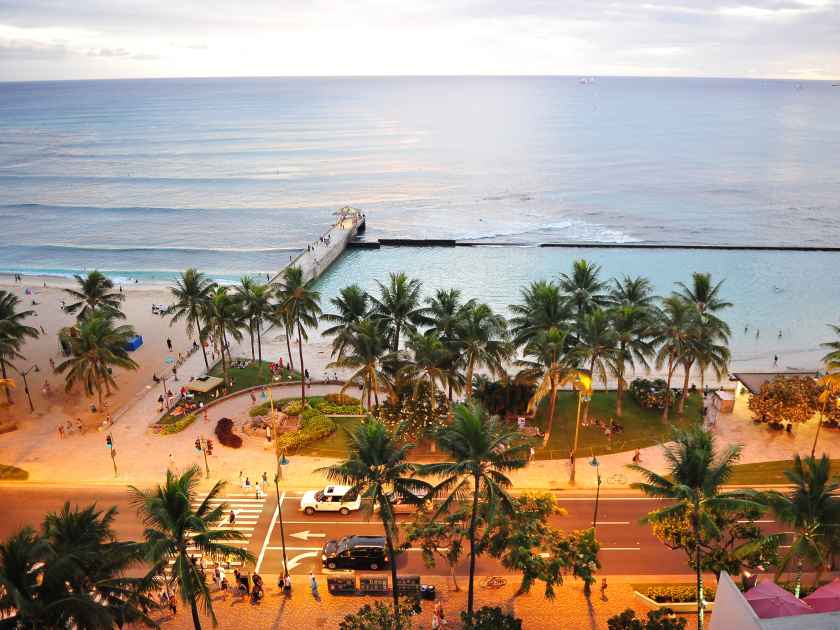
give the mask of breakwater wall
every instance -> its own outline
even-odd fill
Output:
[[[807,246],[712,244],[670,244],[648,243],[608,243],[588,242],[566,243],[546,243],[532,244],[509,242],[486,242],[460,241],[452,239],[379,239],[370,241],[364,240],[352,240],[347,243],[348,249],[378,249],[382,247],[518,247],[611,249],[668,250],[698,250],[808,252],[840,252],[840,246]]]

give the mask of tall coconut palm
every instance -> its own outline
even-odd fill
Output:
[[[622,408],[623,396],[627,386],[627,370],[634,372],[638,366],[649,369],[649,360],[654,356],[654,349],[649,340],[651,323],[650,310],[640,306],[627,305],[613,307],[609,312],[610,321],[616,337],[616,352],[610,361],[610,370],[617,382],[616,399],[616,416],[620,418],[623,412]]]
[[[243,277],[236,289],[238,293],[243,316],[247,323],[251,346],[252,359],[254,359],[254,340],[256,339],[257,358],[262,372],[262,354],[261,341],[263,324],[272,315],[273,307],[271,301],[273,293],[272,288],[268,285],[257,282],[248,277]]]
[[[205,316],[208,329],[213,335],[214,343],[220,354],[225,385],[229,384],[229,366],[232,359],[230,351],[230,338],[237,342],[242,340],[241,328],[243,323],[243,314],[238,300],[231,294],[226,286],[214,286],[209,293]]]
[[[409,279],[405,273],[389,273],[389,280],[387,285],[377,281],[379,289],[379,297],[371,296],[374,316],[385,320],[389,325],[389,336],[392,351],[397,352],[399,348],[402,332],[416,332],[418,326],[426,323],[426,310],[422,305],[421,295],[422,283],[416,279]]]
[[[815,585],[819,584],[820,576],[829,566],[840,526],[840,501],[834,494],[840,487],[831,473],[831,462],[825,453],[819,460],[812,456],[804,459],[795,454],[791,468],[784,473],[793,488],[786,492],[771,491],[765,494],[766,500],[781,522],[790,527],[791,544],[782,557],[777,570],[777,580],[793,561],[797,561],[796,587],[798,596],[802,575],[802,562],[808,562],[816,568]]]
[[[813,442],[811,452],[811,457],[814,458],[821,427],[823,424],[823,419],[828,403],[837,400],[838,393],[840,392],[840,372],[830,372],[818,378],[818,384],[821,390],[818,396],[818,402],[820,406],[820,411],[818,423]]]
[[[720,326],[720,320],[699,315],[695,321],[687,341],[683,357],[680,362],[684,371],[684,377],[682,389],[677,408],[677,414],[683,415],[688,395],[690,371],[692,367],[697,364],[701,379],[701,390],[705,385],[705,374],[708,369],[712,369],[716,377],[720,380],[727,375],[729,362],[731,355],[727,344],[728,336]]]
[[[613,279],[613,285],[609,293],[609,300],[614,307],[632,306],[642,309],[650,308],[654,305],[655,297],[653,291],[653,286],[649,279],[641,276],[635,277],[625,275],[621,280]]]
[[[528,412],[534,415],[545,396],[549,394],[549,401],[546,424],[543,438],[544,444],[548,444],[552,432],[556,406],[557,391],[562,384],[568,381],[572,373],[572,369],[567,360],[566,352],[568,332],[557,328],[539,332],[527,343],[523,351],[526,358],[515,362],[522,369],[516,376],[517,381],[538,385],[528,404]]]
[[[200,630],[199,607],[216,624],[211,595],[206,580],[199,567],[191,561],[191,556],[197,552],[219,562],[233,557],[243,561],[254,559],[245,549],[227,543],[244,540],[244,536],[238,531],[230,529],[216,529],[217,524],[224,518],[227,507],[224,503],[218,503],[218,498],[224,487],[224,482],[216,482],[204,498],[199,503],[198,487],[201,473],[197,466],[193,466],[180,475],[168,470],[165,483],[147,491],[129,486],[132,502],[144,524],[144,553],[155,574],[162,575],[171,561],[172,578],[178,582],[178,593],[182,601],[190,606],[194,628]]]
[[[367,407],[371,409],[371,396],[378,407],[379,403],[379,391],[388,378],[383,374],[381,363],[388,350],[386,324],[381,320],[363,319],[348,325],[343,334],[343,348],[335,362],[328,364],[327,368],[348,368],[354,370],[342,389],[342,393],[351,385],[360,384],[362,389],[362,399],[367,398]]]
[[[307,328],[317,328],[319,316],[321,315],[320,303],[320,293],[314,290],[312,281],[304,282],[302,269],[298,267],[287,267],[284,271],[280,294],[282,304],[281,308],[287,312],[290,319],[294,323],[298,336],[300,370],[301,374],[301,404],[305,406],[305,369],[303,357],[303,342],[308,339]]]
[[[680,289],[677,293],[687,301],[693,304],[701,315],[711,317],[716,316],[718,312],[732,306],[732,303],[728,302],[721,298],[720,293],[724,280],[713,285],[710,273],[702,273],[694,272],[692,276],[692,283],[690,287],[681,282],[676,283]],[[724,323],[723,331],[728,335],[730,330]]]
[[[826,364],[826,368],[830,371],[836,371],[840,370],[840,326],[829,324],[829,327],[838,338],[837,340],[822,343],[820,346],[829,350],[823,357],[822,361]]]
[[[429,325],[437,331],[443,343],[452,343],[456,336],[455,331],[456,327],[461,321],[466,311],[475,304],[475,300],[462,301],[461,291],[457,289],[438,289],[433,296],[426,299],[427,309],[425,316]]]
[[[462,360],[466,367],[466,399],[471,401],[472,395],[473,374],[476,368],[487,368],[492,374],[497,375],[504,373],[503,363],[512,353],[508,342],[507,321],[500,315],[495,314],[487,304],[471,304],[465,311],[461,319],[455,326],[455,338],[460,350]]]
[[[69,349],[69,357],[56,366],[56,372],[65,374],[65,390],[69,392],[77,385],[81,385],[87,396],[97,395],[100,409],[104,408],[103,401],[103,387],[108,395],[118,387],[111,368],[118,368],[136,370],[139,366],[129,355],[126,349],[129,339],[135,335],[134,329],[128,325],[115,326],[110,312],[91,311],[85,318],[80,320],[76,326],[61,334],[62,345]]]
[[[436,394],[438,386],[442,388],[453,382],[455,378],[449,371],[449,351],[435,331],[425,335],[415,332],[410,332],[406,346],[412,356],[402,368],[403,373],[410,376],[413,382],[414,397],[419,398],[425,391],[428,395],[431,409],[436,410]]]
[[[78,275],[74,276],[79,286],[75,289],[63,289],[70,297],[76,301],[69,304],[64,308],[67,313],[75,313],[78,319],[86,318],[94,311],[107,312],[112,318],[125,319],[125,315],[121,311],[121,304],[125,299],[125,295],[121,292],[113,292],[113,282],[99,271],[91,271],[85,277]]]
[[[561,296],[559,287],[552,282],[544,281],[537,281],[522,289],[520,302],[509,306],[509,310],[514,315],[509,319],[510,329],[514,343],[517,347],[527,343],[540,332],[545,332],[552,328],[565,329],[566,325],[570,318],[570,312],[567,305]]]
[[[12,293],[4,290],[0,290],[0,374],[3,380],[3,385],[8,403],[12,404],[7,367],[14,367],[13,361],[24,358],[20,351],[26,339],[39,337],[38,329],[24,324],[24,320],[36,313],[31,310],[18,311],[21,299]]]
[[[608,306],[610,298],[606,292],[607,284],[599,279],[601,267],[582,259],[574,261],[571,274],[561,274],[559,280],[559,286],[561,293],[575,314],[576,329],[579,335],[584,315],[597,308]]]
[[[336,309],[337,313],[326,313],[321,316],[321,322],[329,322],[333,325],[323,330],[323,335],[334,337],[332,348],[332,355],[340,360],[347,345],[352,326],[368,316],[369,298],[367,293],[357,285],[354,284],[341,289],[338,296],[331,299],[331,303]]]
[[[430,493],[431,485],[414,477],[418,467],[407,461],[408,453],[415,446],[410,443],[401,443],[391,431],[378,419],[370,419],[348,433],[349,442],[348,457],[343,461],[315,472],[324,472],[329,480],[350,486],[350,494],[363,498],[363,506],[369,517],[376,510],[384,528],[392,582],[397,585],[397,556],[398,528],[392,502],[393,495],[404,501],[418,503],[418,497],[424,497]],[[399,608],[399,588],[392,588],[395,619],[400,619]]]
[[[730,445],[722,451],[718,450],[714,437],[700,427],[696,426],[687,430],[674,429],[673,444],[663,447],[667,466],[667,474],[659,474],[638,465],[628,467],[640,474],[645,481],[630,485],[647,496],[670,502],[668,506],[652,511],[642,519],[643,524],[665,522],[673,518],[686,518],[690,521],[695,544],[695,556],[694,560],[698,613],[698,628],[702,630],[704,623],[704,607],[702,576],[702,547],[700,543],[704,536],[718,537],[720,533],[713,516],[720,509],[730,510],[759,508],[760,504],[744,493],[722,493],[722,487],[731,477],[734,464],[738,461],[742,449],[741,445]]]
[[[170,292],[175,301],[168,311],[171,317],[170,325],[182,320],[185,324],[188,337],[192,339],[197,331],[206,369],[210,370],[204,341],[206,337],[205,322],[205,316],[210,293],[216,285],[202,273],[192,267],[180,274],[174,286],[170,287]]]
[[[662,421],[667,423],[671,401],[671,384],[675,371],[682,361],[687,351],[689,342],[695,326],[697,312],[693,305],[678,295],[672,295],[664,299],[652,330],[653,334],[652,344],[658,348],[655,361],[656,368],[661,369],[666,366],[666,384],[665,397],[662,414]]]
[[[474,606],[474,583],[476,558],[478,554],[477,535],[478,531],[479,503],[482,498],[495,510],[510,513],[513,509],[513,501],[508,491],[512,484],[506,473],[525,467],[528,463],[529,445],[520,433],[510,430],[495,417],[491,417],[480,405],[472,403],[455,405],[453,423],[441,428],[436,435],[438,449],[450,457],[450,461],[425,465],[420,470],[421,474],[441,479],[435,488],[436,495],[445,497],[437,509],[435,517],[448,513],[450,509],[468,497],[471,504],[469,534],[470,552],[467,614],[472,615]]]

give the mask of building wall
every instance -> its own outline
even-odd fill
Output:
[[[762,630],[761,623],[751,606],[743,596],[727,572],[722,571],[719,577],[711,622],[708,630]]]

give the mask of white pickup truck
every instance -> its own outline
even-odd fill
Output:
[[[327,486],[322,490],[305,492],[301,499],[300,506],[300,510],[304,512],[308,515],[312,515],[316,512],[338,512],[343,515],[347,515],[352,511],[359,510],[361,506],[361,497],[356,497],[351,500],[345,500],[345,496],[350,491],[350,487],[344,486]]]

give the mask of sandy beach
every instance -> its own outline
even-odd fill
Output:
[[[123,286],[125,322],[133,326],[145,343],[130,356],[140,365],[137,371],[116,370],[114,375],[119,387],[106,401],[106,410],[92,414],[89,407],[93,399],[86,398],[80,390],[64,392],[64,375],[54,373],[50,366],[51,359],[57,366],[63,359],[57,340],[58,330],[75,322],[74,316],[63,312],[60,307],[61,300],[70,301],[63,289],[76,285],[73,279],[39,276],[24,276],[22,283],[15,283],[11,274],[0,275],[0,288],[9,291],[21,298],[20,309],[33,310],[37,315],[26,320],[27,324],[42,330],[41,336],[34,340],[27,340],[22,350],[25,360],[18,360],[15,366],[24,371],[37,364],[38,371],[33,370],[27,377],[35,412],[31,413],[26,399],[22,380],[18,374],[10,374],[17,384],[17,389],[13,392],[14,406],[0,406],[0,420],[14,419],[22,429],[29,422],[49,422],[56,425],[62,419],[81,418],[87,426],[99,425],[107,413],[116,416],[129,404],[153,385],[152,374],[171,373],[171,367],[166,362],[167,357],[177,359],[179,353],[186,354],[191,344],[181,323],[170,326],[170,319],[152,313],[151,304],[168,304],[170,300],[168,289],[162,285],[131,284]],[[167,352],[166,338],[172,339],[173,351]]]

